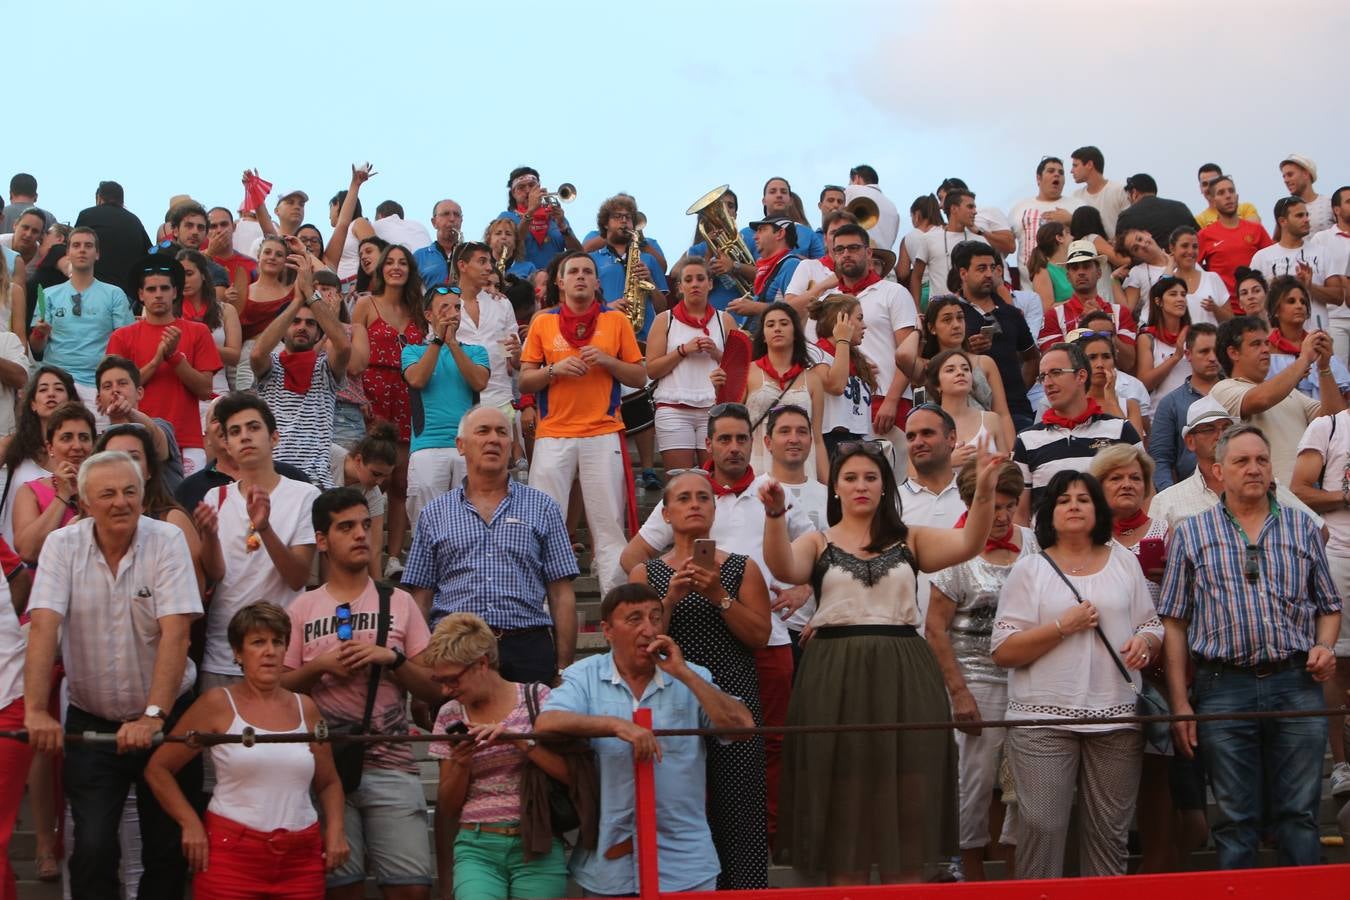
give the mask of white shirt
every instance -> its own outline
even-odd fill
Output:
[[[1308,211],[1311,229],[1310,233],[1315,233],[1333,227],[1335,223],[1334,215],[1331,209],[1330,194],[1321,194],[1314,200],[1310,201],[1305,204]]]
[[[899,490],[902,520],[907,527],[953,528],[956,522],[967,510],[961,499],[954,474],[951,482],[937,494],[912,479],[900,481]],[[916,575],[916,600],[919,611],[919,632],[923,633],[927,610],[931,596],[930,573],[918,571]]]
[[[1130,204],[1122,183],[1108,180],[1097,194],[1090,193],[1086,185],[1072,193],[1072,197],[1082,204],[1096,208],[1101,215],[1106,232],[1105,239],[1112,240],[1115,236],[1118,217]]]
[[[887,394],[897,371],[895,353],[897,346],[895,332],[900,329],[917,327],[918,317],[916,305],[908,290],[896,283],[883,280],[875,283],[862,291],[858,297],[862,308],[866,328],[861,345],[862,351],[877,368],[878,392]],[[825,292],[822,297],[840,293],[839,287],[835,287]],[[906,388],[906,396],[911,396],[910,390]]]
[[[7,385],[0,384],[0,435],[12,435],[16,429],[15,409],[17,394],[16,389]],[[16,364],[26,369],[28,365],[28,356],[18,336],[7,330],[0,330],[0,359]],[[3,324],[6,329],[9,323],[7,318]]]
[[[860,196],[864,196],[877,204],[879,214],[877,223],[868,230],[872,246],[889,250],[894,247],[899,233],[900,221],[899,213],[894,203],[887,198],[877,185],[850,185],[845,188],[846,203]]]
[[[459,342],[481,346],[486,350],[489,360],[489,382],[480,395],[479,402],[484,405],[502,408],[513,400],[513,391],[507,356],[503,342],[517,329],[515,313],[509,300],[482,290],[478,295],[479,314],[477,323],[473,322],[466,307],[462,310],[461,321],[456,336]]]
[[[951,250],[963,241],[974,240],[989,243],[984,238],[967,229],[957,233],[943,228],[934,228],[923,234],[918,242],[918,251],[914,261],[925,261],[925,280],[930,286],[929,292],[930,298],[950,292],[948,284],[948,275],[951,269]]]
[[[1277,243],[1259,250],[1253,255],[1249,267],[1263,273],[1268,283],[1275,277],[1285,275],[1296,276],[1299,262],[1306,264],[1312,271],[1312,284],[1319,286],[1325,284],[1328,275],[1340,274],[1326,268],[1329,258],[1319,251],[1319,246],[1305,240],[1298,247],[1290,248]],[[1310,328],[1320,327],[1325,328],[1329,320],[1328,309],[1325,303],[1312,298]],[[1349,312],[1340,307],[1338,317],[1350,316]]]
[[[330,475],[333,485],[340,487],[345,487],[345,463],[349,454],[345,447],[333,443],[330,447]],[[385,515],[387,511],[387,499],[379,486],[375,486],[368,490],[362,491],[366,501],[369,513],[372,519]],[[361,491],[360,484],[352,485],[356,490]]]
[[[789,503],[806,517],[814,530],[825,531],[828,527],[826,510],[828,498],[828,492],[823,484],[813,478],[809,478],[804,483],[792,484],[780,481]],[[817,600],[814,593],[798,611],[786,619],[786,625],[790,630],[799,631],[809,623],[817,608]]]
[[[285,608],[304,590],[293,590],[286,584],[264,548],[248,550],[249,520],[245,503],[236,481],[225,487],[223,504],[220,489],[210,490],[203,501],[218,511],[218,529],[226,576],[217,584],[208,613],[202,671],[225,675],[241,674],[225,635],[230,618],[241,608],[263,599]],[[315,537],[311,517],[312,504],[320,491],[314,486],[282,476],[271,494],[269,524],[286,547],[315,544]]]
[[[1325,259],[1324,267],[1328,275],[1350,274],[1350,231],[1343,231],[1334,226],[1312,234],[1307,243],[1316,249],[1317,254]]]
[[[1331,416],[1318,417],[1309,425],[1298,445],[1299,456],[1305,451],[1312,451],[1324,465],[1323,489],[1334,493],[1342,491],[1350,476],[1350,412],[1343,411]],[[1350,558],[1350,511],[1339,507],[1325,513],[1325,522],[1329,535],[1326,549],[1329,554]]]
[[[709,536],[716,541],[719,549],[744,555],[754,561],[767,581],[771,602],[775,594],[792,586],[774,579],[764,562],[763,553],[764,526],[766,518],[763,504],[758,497],[759,488],[772,476],[760,474],[740,495],[728,494],[716,498],[714,519]],[[639,531],[639,537],[649,546],[662,553],[673,544],[674,530],[662,519],[663,503],[659,502]],[[815,529],[805,510],[793,507],[787,511],[789,539],[793,540]],[[778,646],[790,643],[787,626],[779,616],[771,615],[772,632],[767,645]]]
[[[376,235],[392,244],[401,244],[411,253],[431,244],[432,240],[430,233],[426,226],[419,222],[406,220],[396,214],[374,220],[372,226]]]
[[[95,540],[93,518],[84,518],[48,535],[39,558],[40,577],[35,579],[29,609],[48,609],[62,617],[62,656],[72,705],[101,718],[122,722],[141,717],[147,705],[161,632],[159,619],[172,615],[200,616],[203,608],[185,535],[174,525],[141,516],[132,543],[113,573]],[[188,658],[175,697],[190,689],[196,678],[195,665]]]
[[[263,233],[261,226],[255,219],[236,218],[232,242],[235,252],[252,257],[256,260]]]
[[[1043,201],[1033,197],[1018,202],[1009,213],[1011,228],[1018,243],[1017,258],[1023,285],[1030,285],[1032,281],[1027,266],[1032,251],[1036,244],[1036,235],[1039,228],[1046,220],[1043,215],[1058,208],[1071,212],[1083,204],[1073,196],[1063,196],[1057,201]]]

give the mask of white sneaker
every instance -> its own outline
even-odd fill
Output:
[[[384,576],[386,580],[391,580],[402,574],[405,568],[397,556],[393,556],[388,559],[384,568]]]
[[[1350,797],[1350,763],[1342,762],[1334,765],[1330,775],[1330,785],[1332,796],[1339,801],[1343,801]]]

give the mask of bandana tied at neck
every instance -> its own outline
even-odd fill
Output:
[[[1149,516],[1142,507],[1129,517],[1113,517],[1113,533],[1118,536],[1131,533],[1139,528],[1149,521]]]
[[[1087,397],[1085,410],[1078,416],[1070,418],[1053,409],[1047,409],[1043,416],[1043,424],[1058,426],[1068,430],[1072,430],[1089,420],[1092,416],[1102,414],[1102,409],[1095,398]]]
[[[756,271],[753,288],[756,297],[761,295],[771,275],[781,260],[785,258],[790,251],[785,248],[773,256],[756,260]]]
[[[284,386],[287,391],[298,394],[304,394],[308,392],[312,382],[317,354],[314,349],[295,352],[283,349],[278,356],[284,372]]]
[[[856,297],[869,287],[881,281],[881,277],[869,268],[862,278],[855,283],[850,285],[844,280],[842,276],[839,277],[839,291]]]
[[[1016,524],[1011,524],[1008,530],[1002,538],[996,538],[992,534],[987,538],[983,552],[987,553],[999,550],[1007,550],[1018,554],[1021,548],[1011,540],[1016,528]],[[967,510],[956,522],[954,528],[964,528],[969,514]]]
[[[594,334],[601,310],[600,303],[592,301],[583,313],[573,313],[565,302],[559,305],[560,332],[569,345],[578,350],[588,343]]]
[[[712,461],[710,460],[702,467],[710,476],[710,482],[714,495],[718,498],[729,495],[739,496],[747,490],[756,477],[752,467],[748,466],[742,476],[733,484],[726,486],[719,483],[716,478]]]
[[[780,373],[774,368],[767,355],[755,360],[755,364],[769,377],[773,379],[781,391],[786,391],[791,384],[803,371],[803,367],[799,363],[794,363],[784,372]],[[833,351],[833,343],[829,347]]]
[[[1301,351],[1301,346],[1295,343],[1284,336],[1277,327],[1270,332],[1269,338],[1269,342],[1273,351],[1278,353],[1298,356]]]
[[[708,326],[718,310],[709,304],[705,309],[701,320],[696,319],[691,315],[683,301],[672,307],[671,312],[674,319],[690,327],[701,330],[704,335],[710,335]]]

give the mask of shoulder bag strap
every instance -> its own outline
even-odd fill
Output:
[[[0,511],[2,513],[9,500],[10,492],[14,477],[14,468],[9,468],[6,474],[3,493],[0,496]]]
[[[797,380],[806,370],[804,368],[803,371],[794,376],[785,389],[784,387],[778,396],[752,424],[751,433],[753,434],[765,420],[772,410],[777,407],[782,400],[786,393],[790,391],[795,384]]]
[[[383,582],[375,582],[379,603],[379,610],[377,623],[376,646],[385,646],[388,636],[391,604],[392,588]],[[379,685],[383,670],[382,666],[372,664],[368,682],[366,699],[361,727],[363,733],[369,730]]]
[[[1098,624],[1095,628],[1096,633],[1107,650],[1116,667],[1126,681],[1137,694],[1138,689],[1125,666]],[[1056,573],[1070,589],[1077,603],[1082,603],[1083,599],[1076,588],[1045,550],[1042,550],[1040,554]]]
[[[538,696],[539,682],[533,682],[525,686],[525,698],[528,717],[532,727],[539,712],[539,703]]]
[[[1326,490],[1324,482],[1327,466],[1331,451],[1332,442],[1336,433],[1337,423],[1340,413],[1331,415],[1330,432],[1328,436],[1326,448],[1323,454],[1323,461],[1317,481],[1318,486],[1323,490]],[[1,504],[0,509],[4,509]]]

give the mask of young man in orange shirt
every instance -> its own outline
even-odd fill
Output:
[[[593,542],[593,553],[602,594],[626,580],[618,559],[626,543],[623,526],[626,515],[631,474],[627,466],[622,420],[618,414],[621,385],[644,387],[647,379],[645,364],[630,323],[621,311],[605,311],[597,298],[598,280],[594,261],[585,252],[575,251],[562,256],[550,267],[549,308],[532,321],[521,356],[520,392],[539,392],[539,417],[529,485],[552,496],[566,517],[573,478],[579,479]]]

